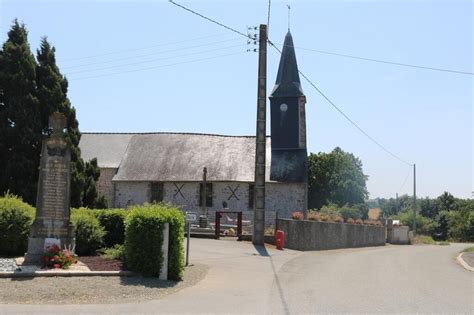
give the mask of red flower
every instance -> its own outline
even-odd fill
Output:
[[[54,264],[53,267],[57,269],[58,268],[60,268],[60,264]]]

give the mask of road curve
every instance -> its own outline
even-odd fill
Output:
[[[282,266],[275,278],[266,309],[267,313],[293,314],[312,313],[413,313],[474,314],[474,273],[466,270],[456,263],[456,255],[466,246],[461,244],[453,244],[449,246],[424,245],[406,246],[392,246],[357,249],[309,252],[294,259]]]

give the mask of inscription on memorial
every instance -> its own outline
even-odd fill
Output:
[[[73,228],[70,221],[70,153],[63,131],[66,127],[66,120],[65,116],[59,113],[54,113],[50,118],[50,127],[52,130],[50,137],[43,141],[38,184],[37,206],[36,217],[31,227],[28,248],[28,252],[26,258],[27,262],[35,262],[44,252],[46,246],[52,242],[62,247],[70,247],[73,243]]]

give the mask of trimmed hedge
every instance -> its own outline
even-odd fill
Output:
[[[173,280],[182,280],[184,271],[184,216],[180,210],[171,206],[160,204],[146,204],[148,205],[138,206],[131,208],[126,220],[125,241],[125,265],[132,270],[139,272],[146,276],[159,276],[163,263],[163,256],[161,250],[163,239],[163,233],[164,223],[169,223],[170,230],[169,241],[168,266],[168,279]]]
[[[125,238],[125,220],[127,216],[128,212],[126,209],[106,209],[102,210],[91,210],[92,213],[97,217],[100,222],[100,225],[104,228],[107,233],[104,238],[104,243],[105,247],[112,247],[118,244],[120,245],[124,244]]]
[[[17,255],[22,255],[27,251],[29,231],[35,215],[35,209],[31,206],[24,202],[19,198],[11,194],[7,193],[4,197],[0,198],[0,255],[6,255],[10,256]]]
[[[81,208],[79,209],[75,209],[72,211],[71,220],[75,228],[75,253],[79,255],[91,255],[95,254],[97,249],[101,248],[103,245],[103,239],[106,233],[105,229],[100,225],[99,219],[93,214],[91,210]]]

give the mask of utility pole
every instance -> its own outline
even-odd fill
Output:
[[[413,232],[415,236],[416,234],[416,164],[413,164],[413,174],[414,178],[413,187]]]
[[[396,193],[396,209],[397,215],[400,211],[398,196],[398,193]]]
[[[258,71],[258,87],[257,110],[256,135],[255,173],[255,181],[254,186],[255,192],[254,215],[254,221],[252,241],[254,245],[264,245],[265,210],[265,185],[266,151],[266,89],[267,55],[267,25],[261,24],[259,31],[259,48]]]

